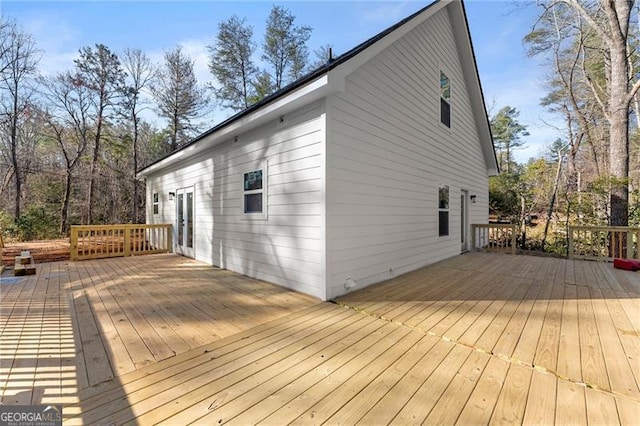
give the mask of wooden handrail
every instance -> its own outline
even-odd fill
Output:
[[[621,258],[640,259],[640,249],[639,245],[640,237],[640,228],[633,227],[613,226],[569,226],[568,245],[568,258],[610,261],[615,258]]]
[[[495,251],[516,254],[517,229],[517,225],[511,224],[471,224],[472,236],[472,250],[478,250]]]
[[[168,224],[118,224],[116,225],[80,225],[71,227],[70,246],[70,255],[72,261],[82,260],[159,253],[172,252],[172,226]]]

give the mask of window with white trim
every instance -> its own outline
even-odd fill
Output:
[[[153,193],[153,204],[152,202],[153,210],[153,214],[155,215],[159,214],[159,195],[156,191],[156,193]]]
[[[440,185],[438,193],[438,216],[439,232],[439,236],[449,236],[449,187],[445,185]]]
[[[450,81],[446,74],[441,71],[440,74],[440,100],[441,122],[443,124],[450,128],[451,126],[451,86]]]
[[[266,213],[265,198],[266,198],[265,191],[266,186],[264,168],[262,168],[246,172],[243,175],[243,205],[244,213],[248,215],[254,215],[261,216]]]

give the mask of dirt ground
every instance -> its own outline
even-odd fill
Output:
[[[35,241],[9,244],[5,243],[5,247],[2,251],[2,265],[12,266],[15,260],[15,256],[26,250],[30,251],[35,263],[40,263],[69,260],[70,256],[70,246],[69,239],[61,239],[57,240]]]

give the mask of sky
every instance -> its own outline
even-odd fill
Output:
[[[234,15],[245,17],[254,29],[254,37],[258,43],[264,31],[266,19],[273,4],[283,5],[295,15],[297,24],[311,26],[313,31],[309,44],[311,52],[323,45],[332,44],[335,56],[343,53],[428,4],[431,0],[387,1],[307,1],[244,0],[238,1],[198,0],[194,1],[142,0],[116,1],[84,0],[66,1],[0,0],[0,13],[17,21],[20,26],[32,34],[43,55],[39,67],[42,73],[51,74],[71,69],[81,47],[102,43],[117,53],[127,47],[142,49],[158,64],[166,51],[180,44],[195,62],[195,68],[199,81],[204,84],[213,81],[207,67],[208,57],[207,46],[213,44],[218,23]],[[539,106],[540,99],[546,92],[543,83],[547,71],[541,58],[527,58],[522,39],[531,29],[536,17],[536,6],[522,1],[466,0],[465,5],[486,103],[490,116],[507,104],[520,110],[519,122],[528,126],[529,136],[524,138],[525,146],[515,152],[516,161],[522,162],[539,155],[560,135],[551,125],[559,120]],[[211,127],[229,114],[222,111],[214,111],[212,123],[204,127]]]

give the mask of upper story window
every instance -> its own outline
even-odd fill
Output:
[[[244,173],[243,179],[244,185],[244,213],[247,214],[264,213],[264,193],[263,170],[259,169]]]
[[[441,122],[445,125],[450,128],[451,126],[451,107],[450,103],[451,99],[451,87],[449,78],[441,70],[440,75],[440,102]]]
[[[152,202],[153,208],[153,214],[159,214],[159,195],[156,191],[156,193],[153,193],[153,204]]]

